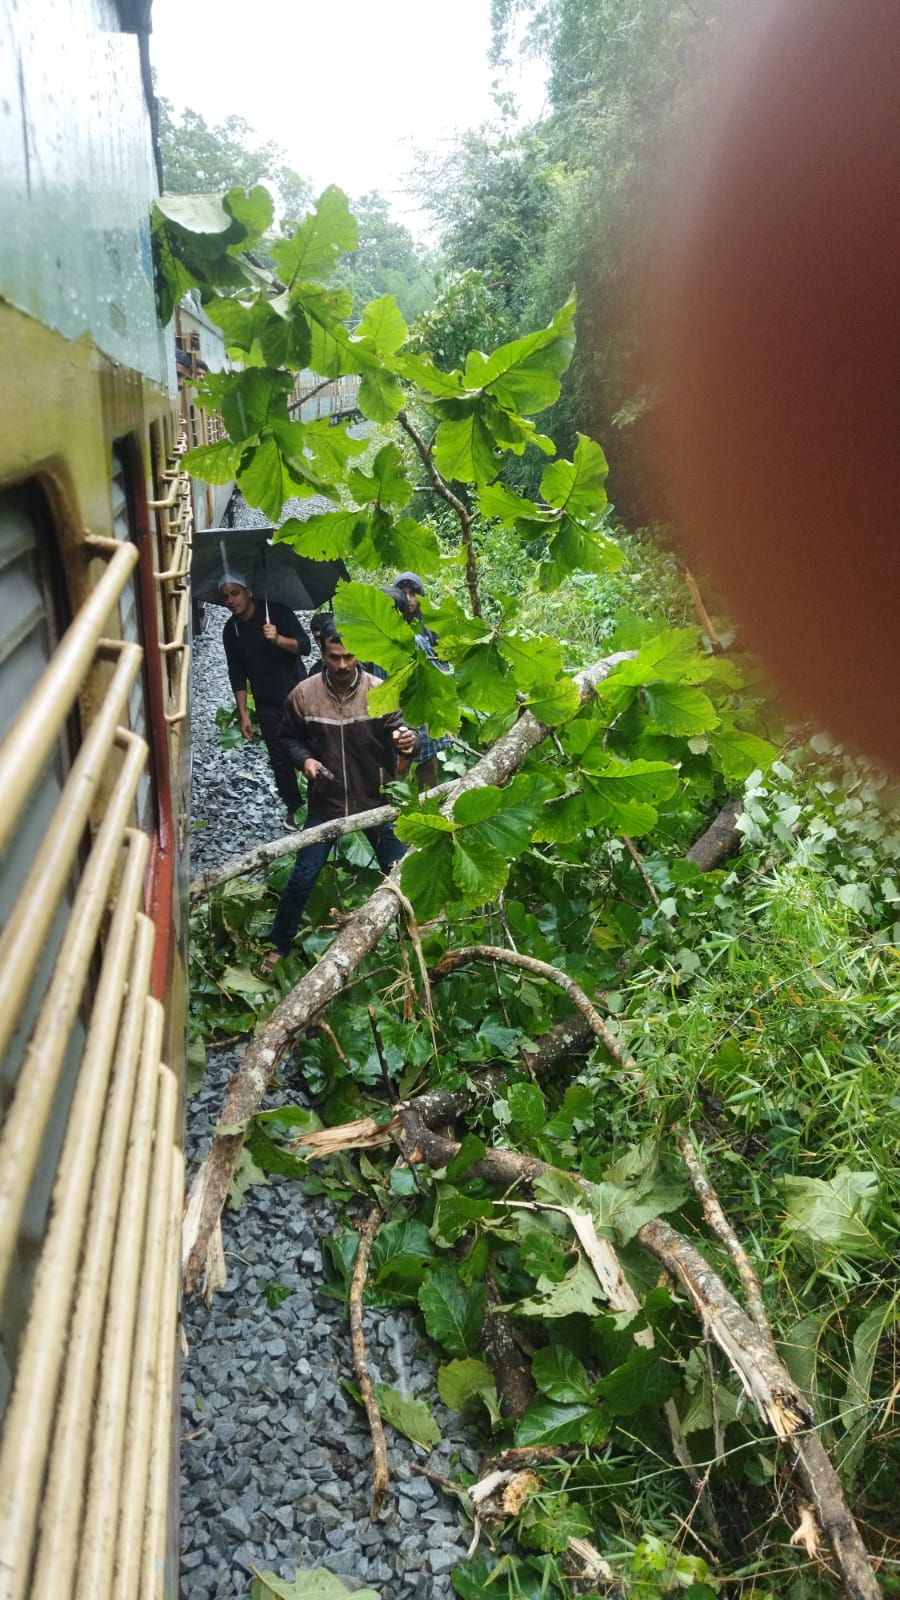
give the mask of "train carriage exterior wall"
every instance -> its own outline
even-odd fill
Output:
[[[184,895],[187,843],[190,491],[178,474],[174,342],[156,321],[150,258],[149,206],[156,187],[143,0],[0,0],[0,409],[0,1036],[0,1599],[165,1600],[176,1594],[174,1529],[176,1327],[182,1194],[182,1078],[186,1000]]]

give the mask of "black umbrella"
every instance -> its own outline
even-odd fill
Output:
[[[270,542],[274,527],[266,526],[248,529],[214,528],[195,531],[191,565],[193,599],[223,604],[218,587],[225,571],[236,571],[242,574],[256,597],[262,601],[277,600],[293,611],[312,611],[331,601],[338,581],[349,576],[340,560],[320,561],[298,555],[288,544]]]

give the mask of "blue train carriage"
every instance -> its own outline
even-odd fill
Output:
[[[181,1145],[186,976],[190,489],[179,476],[174,340],[155,317],[148,211],[157,183],[151,126],[146,4],[95,0],[0,0],[0,349],[3,365],[0,436],[0,1033],[0,1414],[0,1599],[165,1600],[177,1593],[174,1533],[176,1345],[183,1168]]]

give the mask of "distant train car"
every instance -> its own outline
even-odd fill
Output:
[[[359,421],[362,416],[358,403],[360,380],[358,375],[343,376],[335,379],[323,380],[308,368],[299,373],[289,407],[292,416],[304,422],[310,422],[327,417],[334,426],[343,421]]]
[[[144,0],[40,0],[32,7],[0,0],[0,215],[0,346],[4,374],[0,436],[0,1032],[0,1600],[166,1600],[177,1593],[174,1535],[176,1330],[182,1193],[182,1075],[186,1000],[185,917],[190,660],[188,571],[192,521],[191,490],[178,471],[178,415],[173,342],[156,318],[150,254],[149,207],[156,188]]]

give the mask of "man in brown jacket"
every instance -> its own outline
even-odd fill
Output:
[[[400,711],[377,717],[370,716],[367,702],[369,689],[377,687],[379,680],[363,670],[335,633],[322,637],[323,671],[295,686],[285,701],[282,714],[285,745],[296,767],[302,769],[308,781],[308,811],[303,831],[333,818],[352,815],[383,804],[382,785],[393,777],[396,753],[416,754],[418,736],[404,725]],[[284,888],[268,938],[273,947],[264,963],[266,971],[290,951],[307,900],[332,847],[327,840],[299,851],[290,879]],[[384,872],[406,853],[389,823],[364,831]]]

